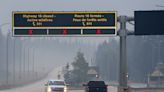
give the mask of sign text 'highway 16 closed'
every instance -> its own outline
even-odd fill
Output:
[[[99,35],[116,35],[116,23],[117,21],[116,12],[105,12],[107,11],[99,12],[95,12],[91,11],[93,12],[13,12],[13,36],[23,36],[21,35],[28,36],[32,36],[30,35],[39,36],[37,35],[46,36],[51,35],[49,36],[56,35],[86,35],[84,36],[90,35],[94,35],[92,36]]]

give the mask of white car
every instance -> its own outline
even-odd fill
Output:
[[[66,84],[64,80],[49,80],[45,85],[45,92],[67,92],[67,88]]]

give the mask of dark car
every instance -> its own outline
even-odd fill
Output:
[[[85,85],[85,92],[107,92],[107,86],[104,81],[89,81],[88,83],[83,85],[84,87]]]

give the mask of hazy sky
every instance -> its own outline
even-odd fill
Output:
[[[136,10],[145,10],[152,9],[150,10],[160,9],[164,9],[164,8],[156,7],[156,5],[164,5],[164,0],[1,0],[0,3],[0,12],[1,10],[0,17],[0,25],[4,23],[11,23],[11,19],[12,11],[118,11],[118,14],[121,15],[128,15],[133,16],[133,11]]]
[[[7,31],[1,25],[5,23],[10,23],[10,25],[5,25],[5,26],[9,26],[5,28],[11,28],[12,16],[12,11],[117,11],[118,13],[118,15],[124,15],[133,16],[135,10],[155,10],[164,9],[163,7],[156,7],[156,5],[164,5],[164,0],[1,0],[0,3],[0,27],[3,29],[1,30],[4,31],[4,30]]]

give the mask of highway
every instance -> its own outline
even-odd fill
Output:
[[[60,66],[59,68],[55,68],[46,78],[35,83],[27,85],[20,87],[7,90],[0,91],[1,92],[44,92],[44,84],[50,79],[57,79],[58,70],[59,72],[61,70]]]
[[[23,86],[15,88],[5,90],[1,90],[0,92],[45,92],[44,89],[44,84],[48,81],[46,80],[53,79],[57,79],[58,70],[59,71],[61,71],[61,67],[57,67],[59,68],[55,68],[46,78],[35,83]],[[108,92],[117,92],[117,88],[115,87],[110,86],[109,85],[108,90],[111,90]],[[70,90],[67,92],[84,92],[84,90]]]

